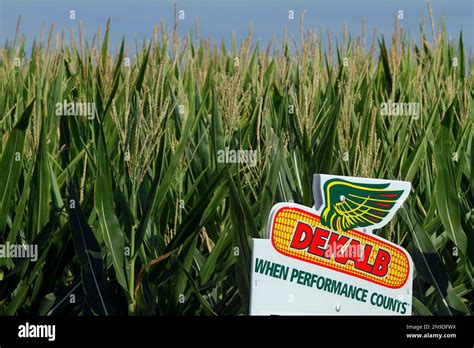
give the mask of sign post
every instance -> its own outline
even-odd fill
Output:
[[[402,315],[411,315],[412,297],[413,262],[408,252],[399,246],[372,233],[373,230],[386,226],[408,195],[411,187],[409,182],[324,175],[315,175],[313,182],[314,204],[312,208],[292,203],[278,203],[271,210],[267,226],[266,239],[253,239],[250,311],[251,315]]]

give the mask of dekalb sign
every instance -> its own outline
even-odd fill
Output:
[[[410,255],[401,247],[372,233],[373,230],[387,224],[409,194],[411,185],[407,182],[324,175],[314,175],[313,186],[315,206],[311,208],[292,203],[279,203],[272,208],[267,226],[266,239],[253,239],[253,250],[250,311],[252,315],[265,314],[362,314],[411,315],[413,265]]]

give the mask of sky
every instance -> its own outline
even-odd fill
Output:
[[[154,24],[158,24],[163,20],[171,31],[173,22],[173,9],[175,2],[178,10],[183,10],[185,18],[179,22],[178,32],[182,35],[192,31],[197,17],[201,37],[210,37],[218,42],[222,40],[228,45],[234,32],[238,42],[247,36],[249,23],[253,26],[254,40],[261,40],[265,45],[273,36],[276,44],[281,42],[284,29],[287,28],[289,36],[299,38],[299,15],[305,10],[305,28],[320,30],[326,35],[327,30],[334,37],[341,41],[344,23],[353,35],[360,35],[362,18],[365,18],[369,43],[374,29],[380,34],[384,34],[390,42],[395,16],[402,9],[404,18],[399,24],[414,39],[419,40],[421,18],[425,17],[427,33],[430,39],[429,12],[424,0],[332,0],[328,1],[308,0],[183,0],[179,1],[161,0],[0,0],[0,45],[13,39],[18,18],[22,16],[20,31],[27,39],[27,46],[33,42],[34,38],[38,38],[43,24],[47,34],[50,25],[54,23],[57,29],[65,29],[67,35],[71,27],[77,31],[79,20],[83,25],[89,41],[100,25],[103,32],[108,18],[111,18],[111,47],[117,47],[124,35],[129,47],[140,46],[143,40],[152,38]],[[473,43],[473,0],[431,0],[435,21],[442,15],[445,20],[447,36],[458,41],[460,29],[468,49]],[[288,13],[291,9],[295,12],[295,20],[288,19]],[[71,10],[75,10],[76,18],[72,21],[69,16]]]

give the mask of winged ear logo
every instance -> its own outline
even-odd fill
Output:
[[[410,182],[354,177],[338,177],[319,174],[313,177],[313,189],[315,204],[314,209],[318,211],[323,225],[335,231],[342,232],[354,229],[365,232],[370,232],[387,224],[406,199],[411,189]]]

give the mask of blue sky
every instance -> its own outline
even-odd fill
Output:
[[[365,18],[369,42],[372,36],[373,29],[389,38],[393,29],[393,18],[399,9],[404,11],[404,19],[399,23],[414,39],[419,39],[421,18],[425,16],[427,32],[430,33],[428,11],[424,0],[361,0],[357,1],[343,0],[320,1],[310,0],[182,0],[176,2],[178,9],[185,10],[185,20],[180,23],[179,30],[182,35],[194,28],[195,17],[198,17],[201,36],[229,43],[233,31],[239,41],[247,35],[249,22],[253,24],[255,38],[267,43],[273,35],[277,43],[280,42],[284,28],[288,28],[289,36],[299,37],[299,14],[306,9],[305,27],[330,32],[341,40],[343,24],[347,24],[349,31],[356,35],[360,34],[362,18]],[[25,34],[29,43],[38,36],[42,25],[46,25],[46,33],[53,22],[58,29],[64,28],[68,34],[71,27],[77,30],[79,19],[83,24],[89,40],[100,25],[104,29],[107,18],[111,17],[112,29],[111,38],[113,47],[118,45],[122,36],[126,37],[129,46],[134,46],[135,42],[141,43],[144,39],[152,37],[153,25],[163,20],[172,30],[174,1],[166,0],[0,0],[0,43],[13,38],[18,17],[22,15],[21,33]],[[431,0],[436,20],[442,13],[446,23],[447,34],[457,41],[461,28],[465,43],[472,46],[473,34],[473,0]],[[288,13],[290,9],[295,11],[296,20],[288,20]],[[76,20],[70,20],[68,16],[71,9],[76,10]]]

